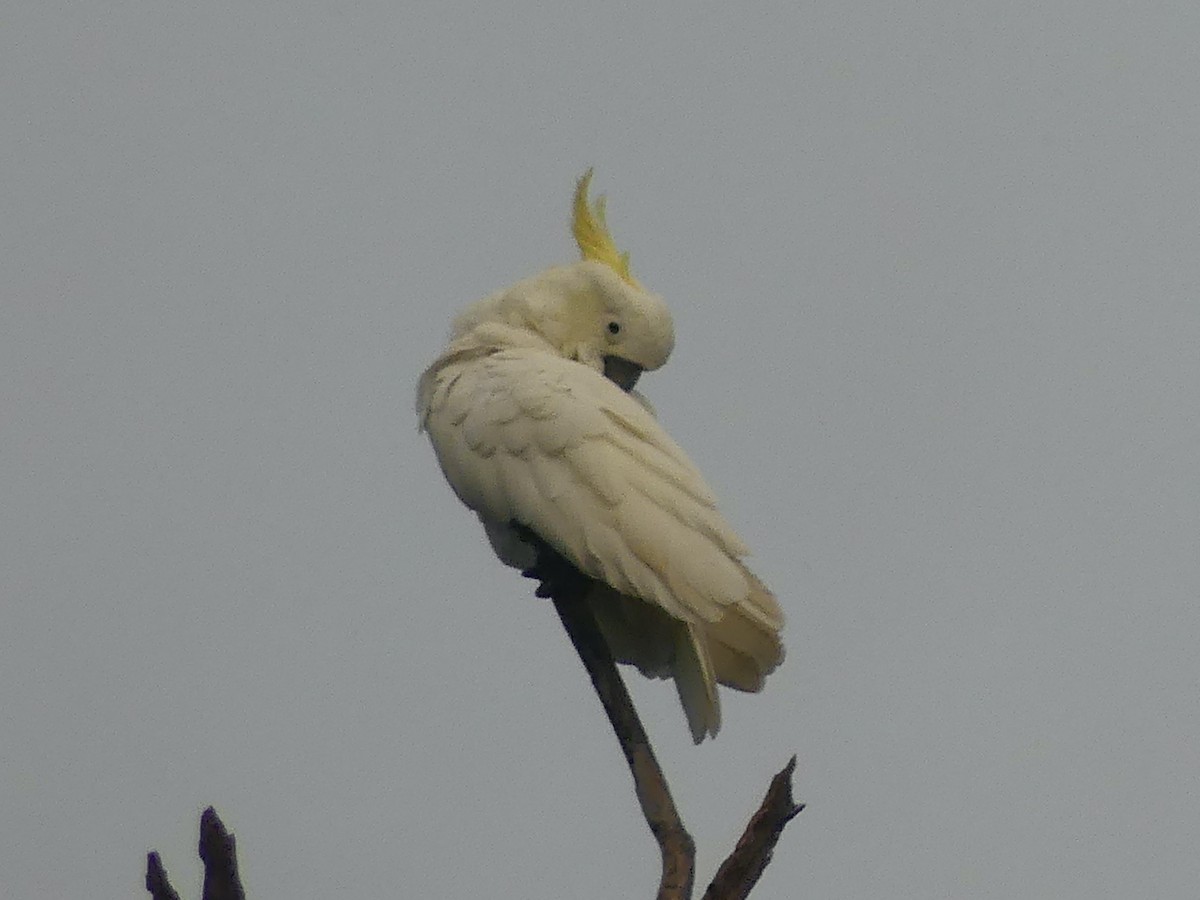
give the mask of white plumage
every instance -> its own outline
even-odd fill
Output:
[[[527,569],[535,558],[512,525],[526,527],[599,583],[587,600],[615,657],[653,677],[674,677],[695,741],[716,733],[721,724],[716,683],[755,692],[782,659],[782,615],[773,595],[740,562],[748,550],[716,509],[713,495],[695,467],[655,419],[647,402],[631,389],[639,371],[663,365],[674,344],[671,316],[660,298],[643,290],[629,275],[627,258],[615,255],[598,206],[592,225],[608,244],[590,250],[580,220],[588,215],[586,175],[577,190],[575,231],[587,260],[536,275],[477,303],[457,319],[449,346],[419,380],[417,406],[422,428],[428,432],[444,474],[462,502],[477,513],[498,556],[509,565]]]

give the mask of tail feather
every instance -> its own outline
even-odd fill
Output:
[[[778,633],[770,629],[765,629],[755,621],[747,617],[741,608],[732,608],[718,622],[704,625],[705,635],[710,646],[718,681],[736,689],[754,692],[761,689],[766,676],[775,670],[784,658],[784,649]]]
[[[719,684],[741,691],[752,693],[760,691],[765,684],[765,674],[755,658],[733,649],[726,645],[710,640],[708,645],[716,678]]]
[[[713,666],[701,627],[688,623],[680,623],[675,644],[676,650],[673,671],[677,691],[686,715],[694,742],[700,744],[706,736],[715,736],[720,727],[720,708]]]
[[[757,578],[747,573],[752,588],[749,597],[739,605],[727,607],[724,616],[715,622],[684,623],[656,605],[624,594],[598,582],[587,597],[595,619],[616,661],[636,666],[643,675],[656,678],[673,677],[694,740],[698,743],[719,731],[721,716],[717,684],[752,693],[762,689],[766,677],[783,661],[784,651],[778,632],[783,619],[775,598]]]
[[[698,744],[705,736],[715,735],[720,726],[720,712],[716,684],[716,672],[703,625],[693,625],[679,621],[657,606],[619,593],[606,585],[597,584],[589,595],[589,603],[598,626],[617,662],[636,666],[644,676],[660,678],[673,677],[693,737]]]
[[[588,602],[598,626],[612,654],[618,662],[636,666],[643,675],[652,678],[666,678],[672,674],[672,661],[674,653],[675,632],[680,623],[658,607],[620,593],[608,586],[597,582],[589,593]]]

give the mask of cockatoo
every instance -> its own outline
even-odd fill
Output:
[[[534,534],[594,581],[585,598],[615,658],[652,677],[673,677],[695,742],[717,733],[721,722],[717,684],[755,693],[782,660],[782,613],[774,596],[742,561],[749,551],[716,508],[714,497],[698,470],[658,422],[648,402],[632,388],[642,371],[659,369],[675,345],[672,317],[662,298],[644,289],[630,273],[628,254],[620,253],[606,227],[603,198],[589,204],[590,169],[576,184],[572,229],[583,260],[541,272],[475,303],[455,319],[449,345],[420,378],[416,403],[421,429],[428,433],[443,473],[460,500],[477,514],[500,560],[524,571],[535,565],[535,549],[522,535]]]

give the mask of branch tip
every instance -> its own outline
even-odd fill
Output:
[[[155,851],[150,851],[147,855],[147,869],[145,881],[146,890],[150,893],[153,900],[179,900],[179,896],[170,883],[166,872],[162,865],[160,855]]]

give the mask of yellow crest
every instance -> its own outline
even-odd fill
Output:
[[[588,189],[593,172],[590,168],[578,179],[573,201],[572,231],[583,258],[600,262],[610,267],[625,281],[635,287],[642,287],[631,274],[629,267],[629,255],[618,250],[607,227],[605,219],[605,200],[602,195],[593,204],[589,204]]]

